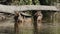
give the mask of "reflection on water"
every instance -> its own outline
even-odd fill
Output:
[[[38,32],[38,34],[60,34],[60,24],[55,24],[47,23],[49,24],[45,23],[43,24],[42,25],[41,30],[39,27]],[[13,27],[5,26],[7,27],[1,27],[0,25],[0,34],[3,34],[1,33],[6,34],[13,34],[14,32],[14,31]],[[34,28],[32,27],[21,27],[20,30],[20,34],[34,34]],[[11,26],[11,25],[10,24],[10,26]]]
[[[60,34],[60,28],[59,27],[60,25],[58,24],[47,23],[43,23],[45,24],[42,24],[42,26],[40,30],[39,28],[37,33],[40,34]],[[32,28],[22,28],[21,31],[22,33],[20,34],[34,34],[34,29]]]
[[[38,28],[38,32],[36,33],[41,34],[60,34],[60,24],[58,23],[42,23],[44,24],[40,24],[40,26]],[[0,34],[14,34],[14,24],[12,20],[10,21],[11,20],[7,20],[7,21],[3,23],[2,21],[0,24]],[[33,24],[30,24],[28,23],[26,24],[22,27],[20,27],[20,34],[34,34],[34,31]],[[27,24],[28,24],[28,25],[27,26]]]

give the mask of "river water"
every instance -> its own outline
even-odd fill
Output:
[[[40,24],[37,24],[41,26],[38,26],[38,32],[36,33],[41,34],[60,34],[60,23],[44,23]],[[14,22],[13,18],[9,17],[11,18],[8,18],[8,19],[4,21],[0,21],[0,34],[14,34]],[[34,27],[32,23],[26,23],[21,27],[20,25],[20,34],[34,34]]]
[[[58,23],[52,24],[54,23],[45,23],[41,24],[40,28],[38,28],[38,34],[60,34],[60,24]],[[10,22],[12,23],[6,22],[8,23],[1,23],[0,26],[0,34],[14,34],[14,23]],[[32,24],[28,25],[24,25],[23,27],[20,27],[20,34],[34,34],[34,29]],[[32,27],[31,28],[31,26],[32,26]]]

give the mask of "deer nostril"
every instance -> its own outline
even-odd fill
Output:
[[[18,20],[18,23],[22,23],[22,20]]]

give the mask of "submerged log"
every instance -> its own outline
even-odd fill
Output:
[[[14,14],[14,11],[22,11],[33,10],[50,10],[55,11],[59,11],[59,9],[58,8],[54,6],[50,6],[38,5],[27,5],[15,6],[3,5],[0,4],[0,12],[3,12],[10,13]]]

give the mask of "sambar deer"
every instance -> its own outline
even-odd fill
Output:
[[[37,18],[37,23],[41,23],[42,21],[43,16],[41,12],[42,11],[37,11],[35,14]]]
[[[18,33],[19,31],[19,26],[23,26],[24,19],[22,18],[24,17],[22,17],[20,12],[15,11],[15,18],[14,16],[15,24],[14,25],[15,29],[15,33]]]

